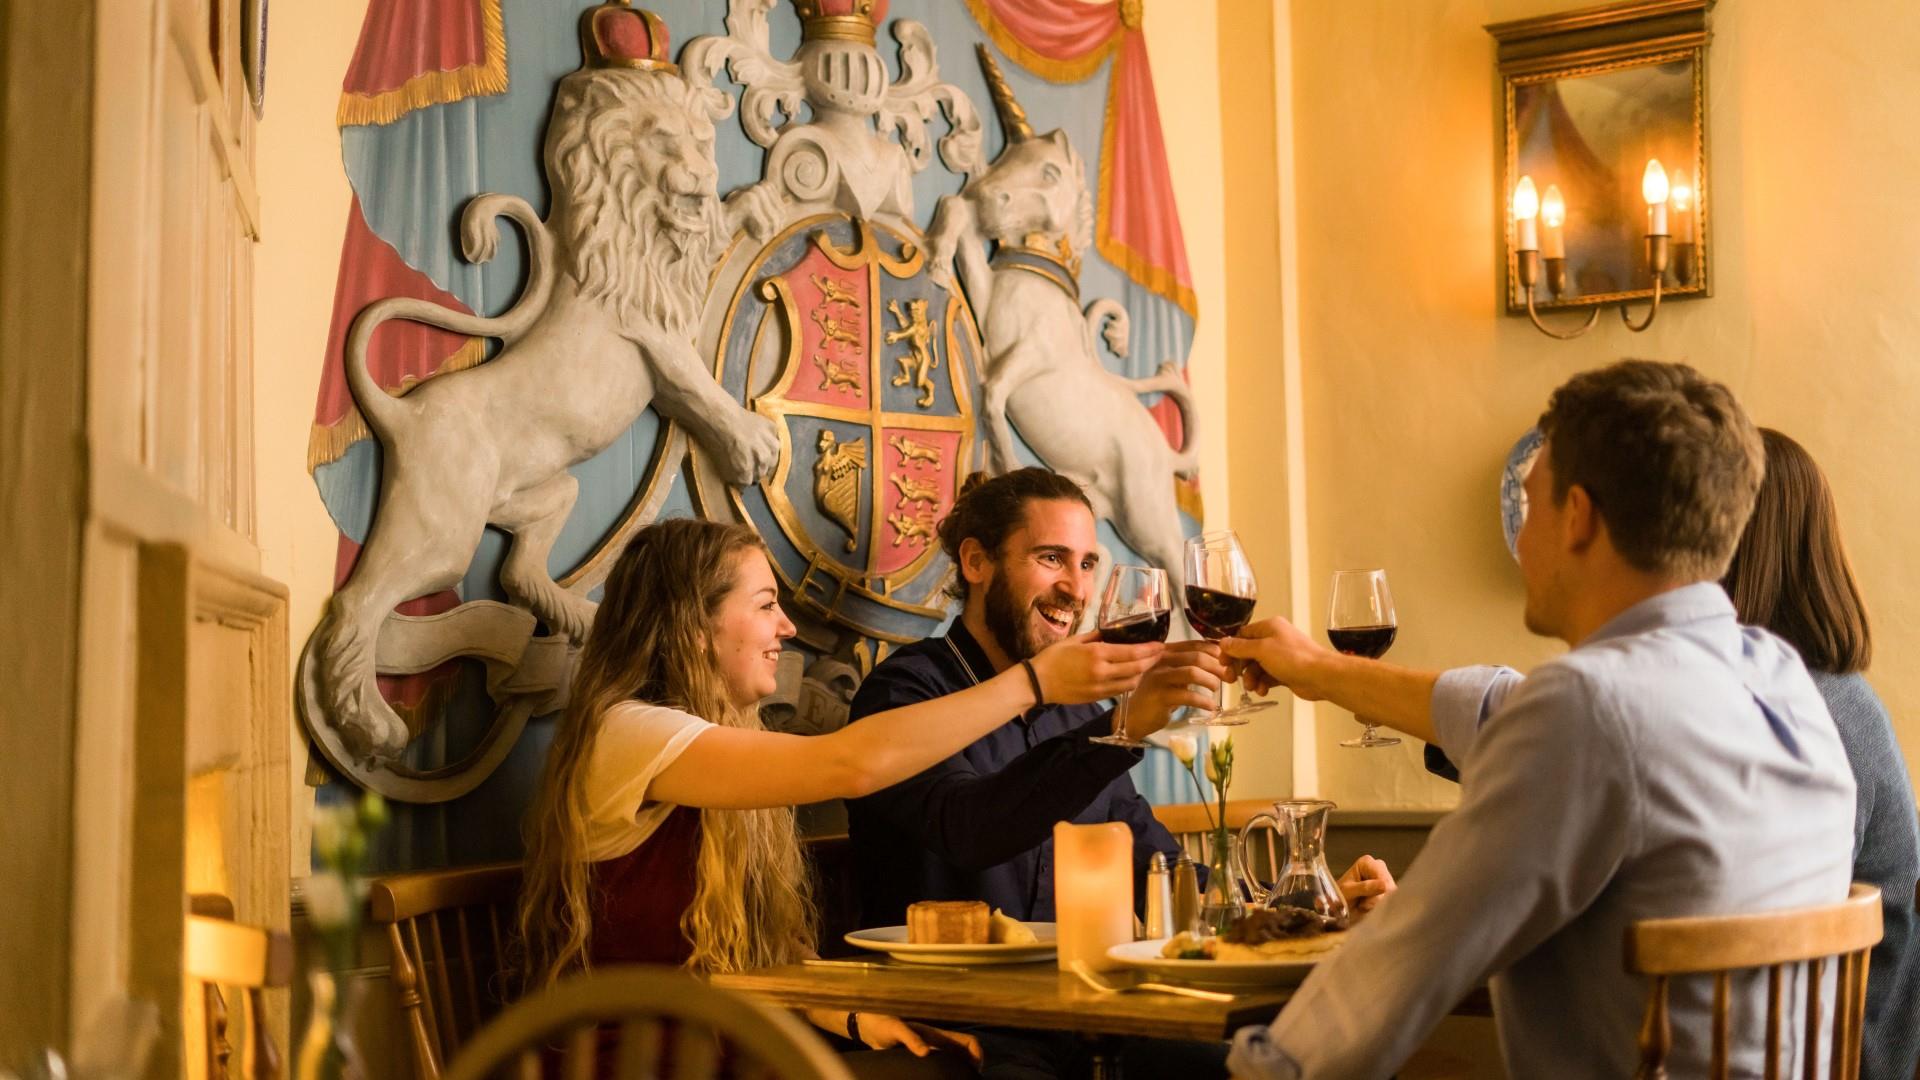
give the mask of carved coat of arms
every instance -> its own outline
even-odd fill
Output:
[[[694,38],[672,62],[664,20],[620,0],[607,0],[580,15],[581,69],[561,76],[545,132],[546,216],[518,195],[490,192],[467,197],[458,221],[467,265],[488,264],[514,225],[526,243],[527,278],[504,313],[489,318],[406,297],[383,297],[359,310],[345,349],[345,382],[383,453],[372,524],[301,663],[299,702],[318,749],[354,781],[406,802],[441,802],[471,791],[507,758],[528,719],[563,706],[575,651],[593,621],[595,592],[632,533],[665,512],[747,521],[766,541],[801,634],[765,714],[788,731],[838,727],[858,677],[894,643],[923,638],[948,616],[937,528],[973,468],[1015,466],[1014,433],[1044,462],[1086,482],[1100,512],[1145,559],[1168,565],[1180,534],[1169,482],[1192,458],[1169,450],[1138,400],[1146,392],[1187,400],[1177,374],[1125,381],[1104,371],[1094,338],[1125,356],[1125,315],[1111,299],[1081,307],[1077,274],[1092,215],[1082,161],[1061,132],[1036,137],[997,69],[986,68],[1008,147],[989,164],[974,103],[940,74],[930,33],[916,20],[886,17],[886,0],[792,0],[802,39],[787,59],[770,51],[772,0],[728,0],[725,33]],[[443,753],[430,715],[396,711],[378,682],[438,671],[459,657],[482,661],[492,724]],[[367,363],[381,322],[469,335],[473,359],[409,390]],[[721,195],[715,126],[737,105],[741,132],[765,155],[756,177]],[[585,547],[567,547],[596,466],[639,461],[636,489],[590,510]],[[965,184],[922,229],[914,180],[936,157]],[[399,602],[461,591],[439,614],[397,615]],[[1053,421],[1065,409],[1107,438]],[[503,554],[486,555],[488,532],[511,536]],[[883,57],[875,29],[885,21],[895,43]],[[500,560],[477,588],[473,567]]]
[[[722,343],[722,385],[779,425],[782,452],[774,476],[761,485],[729,487],[732,508],[761,531],[798,608],[865,636],[892,641],[914,640],[944,616],[937,593],[944,569],[933,530],[951,505],[975,451],[972,386],[979,363],[978,335],[963,296],[932,281],[920,238],[834,210],[795,221],[758,254],[731,300]]]

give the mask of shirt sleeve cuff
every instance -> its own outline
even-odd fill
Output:
[[[1232,1076],[1239,1080],[1296,1080],[1302,1075],[1299,1066],[1270,1037],[1270,1029],[1265,1026],[1250,1026],[1241,1029],[1235,1034],[1227,1063]]]
[[[1482,723],[1504,698],[1507,691],[1523,677],[1514,669],[1497,666],[1473,666],[1449,670],[1440,675],[1432,692],[1431,709],[1433,725],[1439,745],[1456,767],[1464,768]]]

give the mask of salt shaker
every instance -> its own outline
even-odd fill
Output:
[[[1169,908],[1171,919],[1170,932],[1175,933],[1191,930],[1198,920],[1200,900],[1197,870],[1191,858],[1183,850],[1174,866],[1171,875],[1171,898]]]
[[[1171,938],[1173,931],[1170,926],[1172,901],[1171,878],[1165,854],[1156,851],[1151,857],[1147,874],[1145,904],[1146,909],[1145,934],[1146,939]]]

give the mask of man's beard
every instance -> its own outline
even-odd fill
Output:
[[[1002,651],[1013,661],[1028,659],[1053,642],[1040,640],[1032,616],[1032,602],[1023,603],[1013,596],[1005,574],[995,574],[986,594],[984,612],[986,627]],[[1081,608],[1077,605],[1072,605],[1077,626]]]

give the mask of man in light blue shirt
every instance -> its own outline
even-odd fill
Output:
[[[1854,785],[1834,724],[1795,651],[1771,634],[1740,625],[1718,584],[1758,490],[1763,460],[1758,434],[1728,390],[1682,365],[1630,361],[1577,376],[1555,392],[1540,423],[1547,441],[1526,484],[1530,510],[1518,540],[1529,630],[1566,641],[1573,650],[1524,677],[1497,667],[1425,673],[1329,652],[1280,619],[1261,623],[1227,646],[1229,655],[1258,662],[1249,677],[1257,690],[1276,682],[1440,745],[1461,768],[1461,805],[1438,825],[1399,888],[1318,968],[1271,1026],[1240,1031],[1229,1063],[1237,1077],[1386,1077],[1454,1005],[1483,979],[1490,979],[1503,1052],[1511,1077],[1631,1077],[1648,982],[1624,970],[1625,928],[1641,918],[1761,911],[1835,902],[1847,895]],[[1680,979],[1671,988],[1674,1076],[1704,1074],[1709,1048],[1710,980]],[[1734,982],[1734,1075],[1761,1075],[1765,979],[1744,976]],[[1788,988],[1789,1017],[1801,1016],[1804,976]],[[1799,1026],[1789,1022],[1788,1056],[1798,1076]]]

